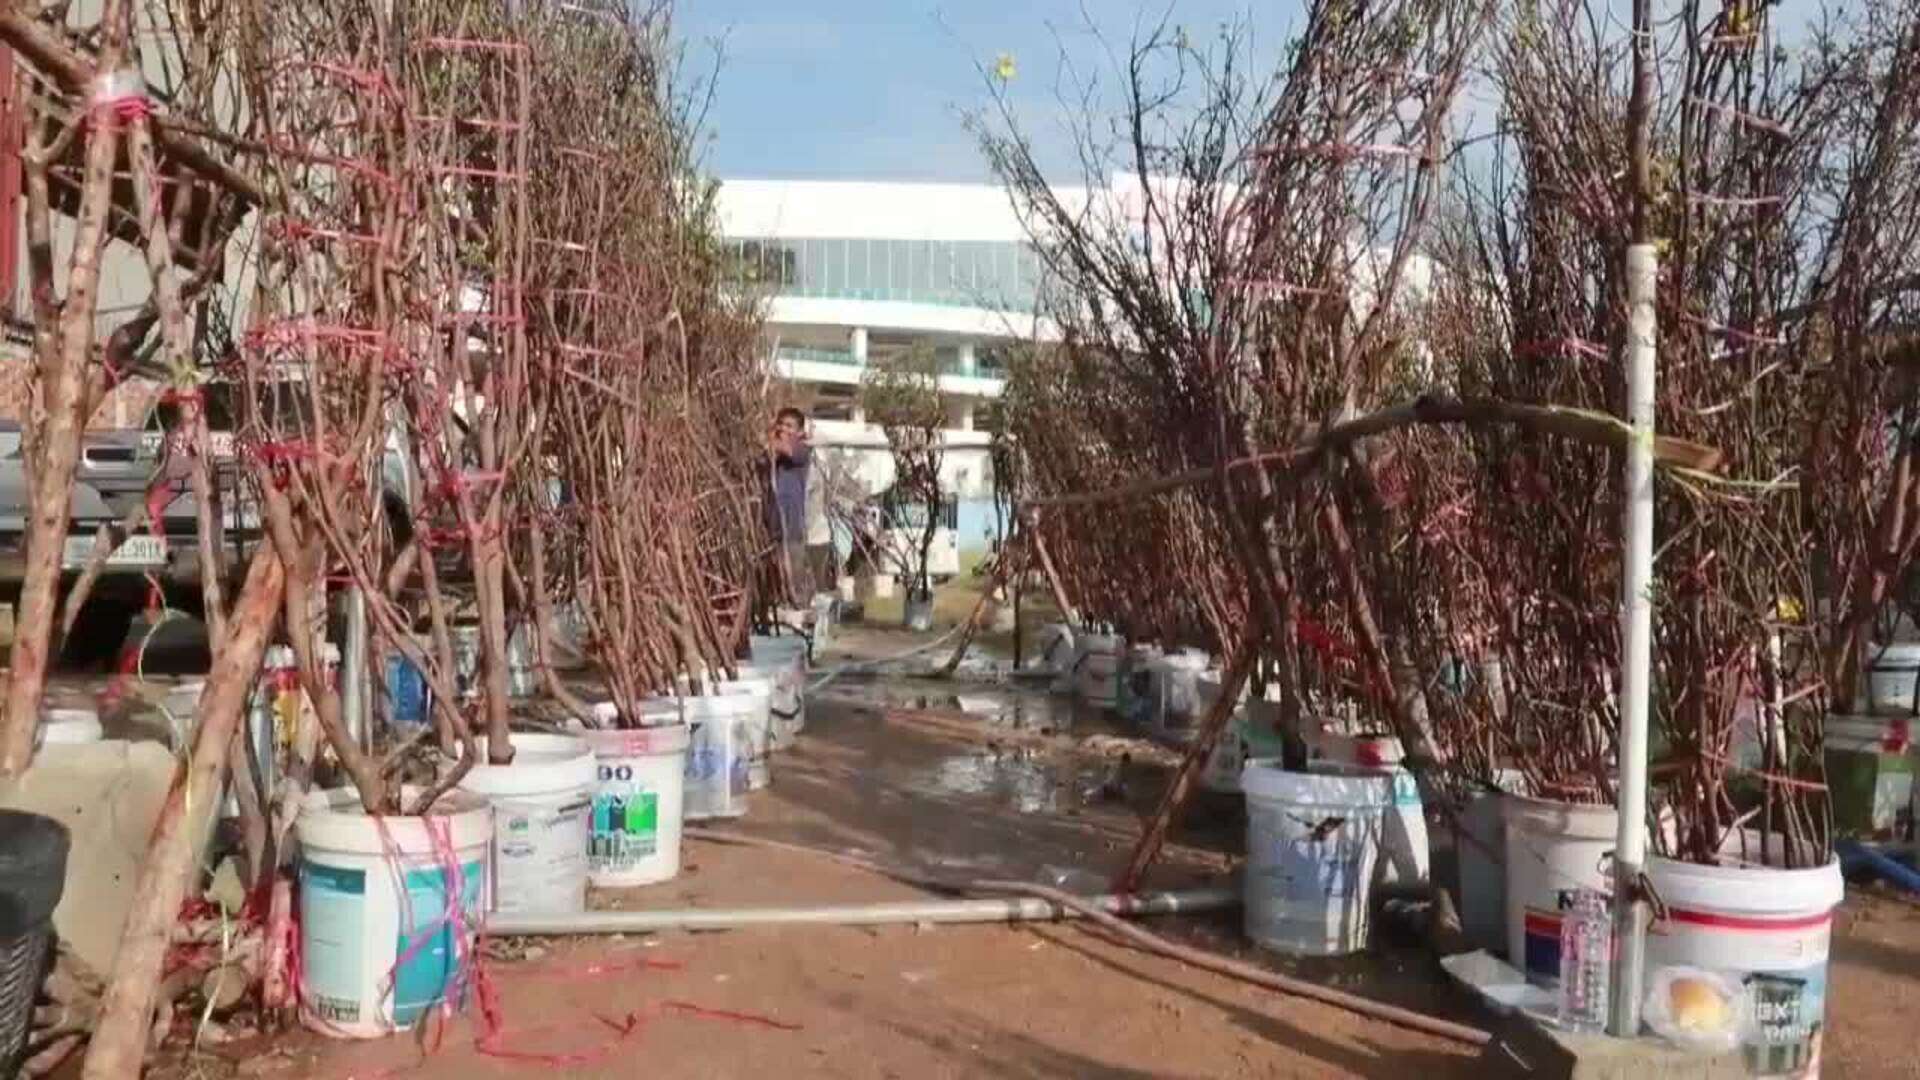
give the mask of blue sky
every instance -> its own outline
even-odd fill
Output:
[[[675,26],[691,73],[713,73],[716,47],[721,50],[716,95],[706,119],[706,166],[722,177],[989,181],[990,176],[975,144],[960,125],[960,112],[983,106],[989,98],[977,65],[992,66],[1001,53],[1013,56],[1018,72],[1008,89],[1024,122],[1043,148],[1042,163],[1051,172],[1069,164],[1057,133],[1067,111],[1057,100],[1063,47],[1083,73],[1096,67],[1111,86],[1112,70],[1103,49],[1123,51],[1138,27],[1169,16],[1197,45],[1217,33],[1221,23],[1258,11],[1248,43],[1270,73],[1300,16],[1300,0],[1239,0],[867,0],[679,0]],[[1805,22],[1823,0],[1783,0],[1775,16],[1786,25]],[[1469,100],[1468,108],[1480,113],[1488,105]],[[1614,0],[1624,20],[1627,4]]]
[[[1102,46],[1088,22],[1116,49],[1124,49],[1141,19],[1157,21],[1167,5],[1144,7],[1132,0],[958,0],[683,0],[675,7],[676,35],[686,48],[686,64],[696,72],[712,69],[714,43],[724,47],[715,99],[707,118],[707,167],[721,176],[957,180],[987,180],[987,169],[974,143],[960,126],[959,113],[988,101],[977,63],[991,67],[1002,52],[1013,56],[1018,70],[1010,88],[1022,113],[1043,133],[1048,119],[1062,115],[1054,94],[1063,46],[1080,62],[1098,60]],[[1180,0],[1174,20],[1197,42],[1248,8],[1244,1]],[[1299,9],[1296,0],[1264,0],[1252,45],[1268,57],[1277,57]]]

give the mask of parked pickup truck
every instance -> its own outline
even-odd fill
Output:
[[[152,474],[152,461],[138,462],[138,432],[85,435],[70,500],[70,521],[62,558],[64,569],[76,573],[91,560],[98,528],[123,521],[131,502],[144,494],[127,495],[125,476],[140,471],[136,485],[143,494],[146,477]],[[0,422],[0,594],[11,600],[24,580],[27,515],[27,482],[18,423]],[[102,576],[143,578],[146,574],[167,571],[171,544],[144,531],[128,538],[110,554]],[[191,501],[186,506],[189,521],[187,536],[191,536]],[[173,511],[165,515],[172,525]]]

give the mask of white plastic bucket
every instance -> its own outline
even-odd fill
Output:
[[[1823,749],[1836,826],[1846,833],[1877,842],[1902,839],[1916,786],[1916,770],[1920,763],[1913,755],[1916,724],[1907,715],[1833,715],[1827,717],[1824,729]]]
[[[838,597],[832,593],[818,593],[812,598],[811,609],[813,620],[812,631],[814,640],[823,645],[831,641],[835,634],[838,609]]]
[[[1458,818],[1456,847],[1459,870],[1459,894],[1462,931],[1472,944],[1495,955],[1505,955],[1509,947],[1506,901],[1506,835],[1503,804],[1507,793],[1522,791],[1523,775],[1509,769],[1497,778],[1502,790],[1483,790],[1470,797]]]
[[[685,760],[689,743],[688,727],[677,721],[659,726],[630,729],[587,731],[584,736],[596,759],[597,771],[591,810],[587,856],[590,881],[597,887],[633,887],[667,881],[678,875],[685,801]]]
[[[1155,681],[1156,696],[1152,710],[1152,727],[1162,739],[1182,743],[1192,740],[1195,728],[1204,714],[1199,681],[1209,668],[1210,660],[1206,653],[1194,649],[1159,657],[1155,664]]]
[[[805,694],[807,642],[799,637],[757,637],[751,641],[752,658],[751,668],[771,683],[770,713],[773,745],[777,750],[792,746],[798,735],[805,728],[806,712]]]
[[[931,593],[918,593],[913,589],[908,589],[904,606],[903,621],[907,629],[916,632],[926,632],[931,630],[934,616],[934,599]]]
[[[449,628],[450,645],[455,665],[456,690],[462,700],[470,700],[480,694],[482,640],[480,626],[469,624],[453,626]]]
[[[1394,776],[1394,812],[1387,820],[1383,844],[1380,883],[1386,885],[1422,885],[1430,878],[1430,839],[1422,800],[1416,779],[1404,765],[1404,747],[1396,737],[1375,735],[1353,736],[1322,732],[1308,739],[1309,761],[1326,760],[1334,763],[1388,771]]]
[[[1088,635],[1081,640],[1075,666],[1077,694],[1084,702],[1104,708],[1110,708],[1117,704],[1119,655],[1122,643],[1118,637],[1102,635]]]
[[[1903,713],[1911,713],[1914,707],[1916,682],[1920,680],[1920,641],[1896,641],[1883,646],[1868,646],[1867,655],[1869,666],[1867,676],[1869,697],[1874,709],[1896,710]]]
[[[1048,623],[1042,627],[1039,636],[1039,651],[1033,665],[1054,674],[1052,688],[1055,693],[1071,693],[1075,688],[1075,678],[1078,655],[1075,634],[1069,625],[1062,623]]]
[[[1537,985],[1552,987],[1558,984],[1561,912],[1570,903],[1573,891],[1583,887],[1610,894],[1611,888],[1603,858],[1616,846],[1617,811],[1613,806],[1570,804],[1509,795],[1502,800],[1505,824],[1506,889],[1508,961]]]
[[[356,792],[340,789],[308,794],[294,826],[300,844],[299,895],[301,938],[300,1013],[305,1026],[331,1036],[374,1039],[408,1027],[444,1000],[460,1001],[478,936],[493,833],[493,809],[480,796],[456,790],[442,797],[431,816],[374,818],[365,815]]]
[[[1157,644],[1135,643],[1118,652],[1114,678],[1115,695],[1112,708],[1121,721],[1150,732],[1154,725],[1154,710],[1158,700],[1159,662],[1163,654]]]
[[[1246,691],[1243,685],[1240,703],[1236,705],[1234,718],[1211,749],[1201,775],[1202,789],[1223,794],[1239,793],[1240,789],[1240,774],[1249,755],[1244,735],[1245,721],[1244,706]],[[1218,672],[1205,672],[1196,679],[1196,690],[1202,711],[1210,710],[1221,693],[1223,676]]]
[[[749,791],[748,730],[757,717],[766,717],[766,698],[742,693],[719,693],[650,703],[675,710],[674,714],[683,718],[690,732],[684,767],[684,819],[691,820],[740,817],[746,813],[746,797]]]
[[[525,699],[533,697],[538,693],[540,680],[534,660],[534,652],[532,640],[534,629],[531,623],[521,622],[507,639],[508,693],[511,699]]]
[[[1833,910],[1843,899],[1844,884],[1837,860],[1817,869],[1790,870],[1732,865],[1709,866],[1649,858],[1647,873],[1667,915],[1653,924],[1646,939],[1646,970],[1650,981],[1667,966],[1710,970],[1744,992],[1742,1019],[1746,1021],[1743,1048],[1750,1073],[1757,1076],[1818,1077]]]
[[[773,684],[771,680],[754,673],[749,669],[742,669],[737,679],[716,683],[710,688],[715,696],[736,699],[731,721],[738,726],[737,740],[744,758],[747,789],[751,791],[767,788],[771,781],[771,754],[773,746]]]
[[[589,814],[597,773],[594,751],[584,739],[561,735],[518,733],[512,737],[513,763],[498,766],[486,764],[484,738],[480,760],[461,779],[458,788],[485,797],[494,807],[494,838],[488,894],[488,910],[507,912],[575,912],[585,910],[588,863]]]
[[[1328,765],[1307,773],[1287,772],[1271,759],[1248,761],[1241,778],[1249,816],[1244,895],[1246,935],[1257,943],[1280,952],[1304,955],[1343,955],[1367,947],[1371,890],[1384,820],[1392,798],[1392,779],[1383,773]]]
[[[190,746],[193,734],[197,729],[199,699],[204,689],[204,680],[196,679],[178,683],[166,690],[161,702],[163,717],[169,725],[176,751]]]

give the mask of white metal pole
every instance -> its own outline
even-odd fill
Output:
[[[370,751],[372,743],[368,721],[371,698],[369,693],[368,632],[366,597],[357,585],[349,588],[346,599],[347,611],[344,646],[340,673],[343,719],[350,738],[362,751]]]
[[[1613,883],[1616,956],[1610,989],[1610,1032],[1629,1039],[1639,1033],[1648,909],[1637,886],[1647,858],[1647,798],[1654,508],[1653,461],[1657,321],[1654,302],[1657,279],[1657,260],[1653,244],[1635,243],[1627,251],[1629,326],[1627,345],[1627,418],[1631,431],[1625,456],[1624,568],[1621,594],[1623,647],[1619,685],[1618,814]]]

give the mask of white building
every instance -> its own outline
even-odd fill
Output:
[[[737,261],[768,294],[766,345],[774,372],[788,382],[794,403],[814,417],[815,443],[831,467],[856,475],[870,494],[890,485],[892,468],[881,430],[864,419],[857,399],[863,368],[869,359],[926,344],[941,360],[941,386],[950,418],[945,469],[948,490],[960,498],[960,547],[983,546],[990,520],[981,510],[992,494],[988,425],[990,410],[1002,391],[1005,355],[1016,343],[1054,336],[1048,324],[1034,314],[1043,270],[1019,215],[1003,187],[986,184],[918,183],[735,179],[723,181],[718,194],[719,226]],[[1058,189],[1057,196],[1070,211],[1096,199],[1106,203],[1102,215],[1143,235],[1146,184],[1136,175],[1121,173],[1104,188]],[[1356,254],[1355,318],[1363,318],[1370,308],[1386,253]],[[1432,265],[1416,256],[1400,282],[1403,295],[1423,298],[1431,289]]]
[[[789,383],[793,403],[814,417],[815,445],[854,470],[871,493],[891,483],[891,464],[880,428],[866,422],[858,401],[862,373],[869,360],[925,345],[940,361],[940,386],[950,419],[945,467],[949,489],[964,502],[991,497],[992,479],[986,449],[988,412],[1001,392],[1008,348],[1035,335],[1040,266],[1003,188],[988,185],[814,181],[727,180],[719,187],[720,228],[736,259],[768,293],[766,344],[775,372]]]

